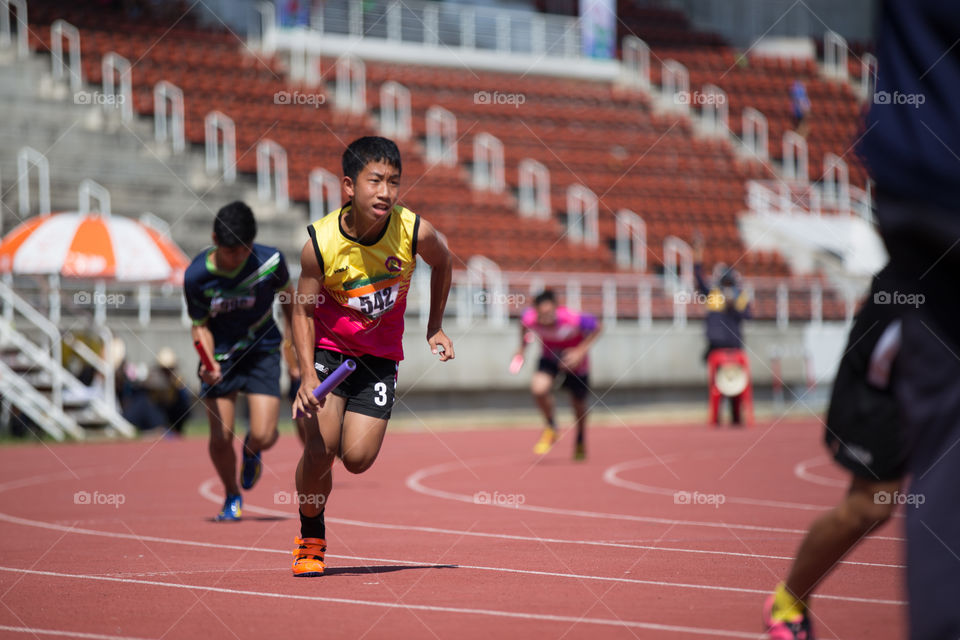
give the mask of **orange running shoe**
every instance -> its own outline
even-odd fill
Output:
[[[320,538],[302,538],[298,537],[294,539],[297,546],[293,551],[295,558],[292,567],[293,577],[317,577],[323,575],[325,567],[324,556],[326,549],[325,540]]]
[[[533,448],[533,452],[537,455],[543,455],[549,452],[558,438],[557,430],[553,428],[547,427],[543,429],[540,438]]]

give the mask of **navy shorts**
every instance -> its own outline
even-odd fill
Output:
[[[836,462],[857,476],[870,481],[892,481],[900,479],[905,473],[907,453],[901,414],[892,382],[880,389],[868,380],[868,369],[878,342],[891,323],[901,318],[903,312],[894,304],[875,303],[882,299],[885,291],[878,276],[851,329],[847,347],[841,360],[834,384],[826,421],[825,443],[832,453]],[[897,371],[895,366],[890,375],[895,376]]]
[[[573,396],[579,400],[585,399],[589,392],[588,374],[576,374],[572,372],[561,369],[559,362],[555,359],[547,357],[541,357],[538,364],[537,370],[548,374],[554,377],[562,374],[563,378],[560,386],[568,390]]]
[[[353,359],[357,366],[356,370],[337,386],[331,393],[347,400],[345,410],[379,419],[390,419],[395,397],[399,362],[393,360],[370,355],[348,356],[338,352],[324,349],[315,349],[315,369],[321,382],[341,364],[348,359]]]
[[[214,398],[227,396],[239,392],[250,394],[261,394],[280,397],[281,354],[279,348],[272,351],[261,350],[243,353],[237,358],[220,362],[222,378],[217,384],[212,386],[201,381],[200,398]]]

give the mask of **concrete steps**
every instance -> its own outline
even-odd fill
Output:
[[[167,145],[155,143],[152,119],[138,118],[125,125],[116,114],[105,114],[99,105],[77,104],[67,88],[54,83],[49,72],[49,57],[31,56],[27,61],[0,61],[0,149],[0,180],[4,206],[0,219],[5,232],[20,222],[17,180],[17,153],[22,146],[30,146],[45,154],[50,164],[51,209],[55,211],[76,210],[80,181],[90,178],[109,189],[113,213],[135,217],[148,210],[170,224],[174,240],[191,256],[209,244],[213,218],[219,207],[233,200],[244,200],[255,210],[259,224],[258,242],[279,247],[290,259],[298,254],[306,238],[307,208],[297,204],[281,214],[257,198],[255,177],[241,174],[232,186],[206,174],[202,147],[189,146],[183,154],[173,154]],[[32,213],[38,213],[35,185],[31,194]],[[89,94],[98,88],[86,87]],[[36,185],[34,171],[31,184]]]

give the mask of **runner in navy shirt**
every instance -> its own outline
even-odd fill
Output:
[[[273,318],[273,304],[277,293],[284,292],[287,298],[282,305],[288,337],[291,315],[292,289],[285,259],[277,249],[254,243],[256,224],[252,211],[243,202],[234,202],[220,209],[214,223],[213,246],[195,257],[184,276],[184,291],[189,315],[193,321],[192,336],[214,359],[213,371],[200,364],[201,391],[211,428],[209,449],[211,458],[224,485],[226,496],[224,507],[216,520],[240,519],[242,508],[240,488],[251,489],[259,477],[262,469],[260,454],[276,442],[280,391],[279,384],[282,335]],[[250,412],[250,431],[244,439],[243,458],[239,481],[236,472],[237,463],[233,444],[236,397],[240,391],[246,393]]]

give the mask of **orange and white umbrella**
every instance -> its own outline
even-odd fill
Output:
[[[64,277],[131,282],[171,281],[182,282],[183,273],[190,261],[174,242],[161,232],[143,223],[126,217],[86,213],[67,212],[37,216],[26,221],[11,231],[0,244],[0,273],[32,274],[39,275],[59,274]]]

